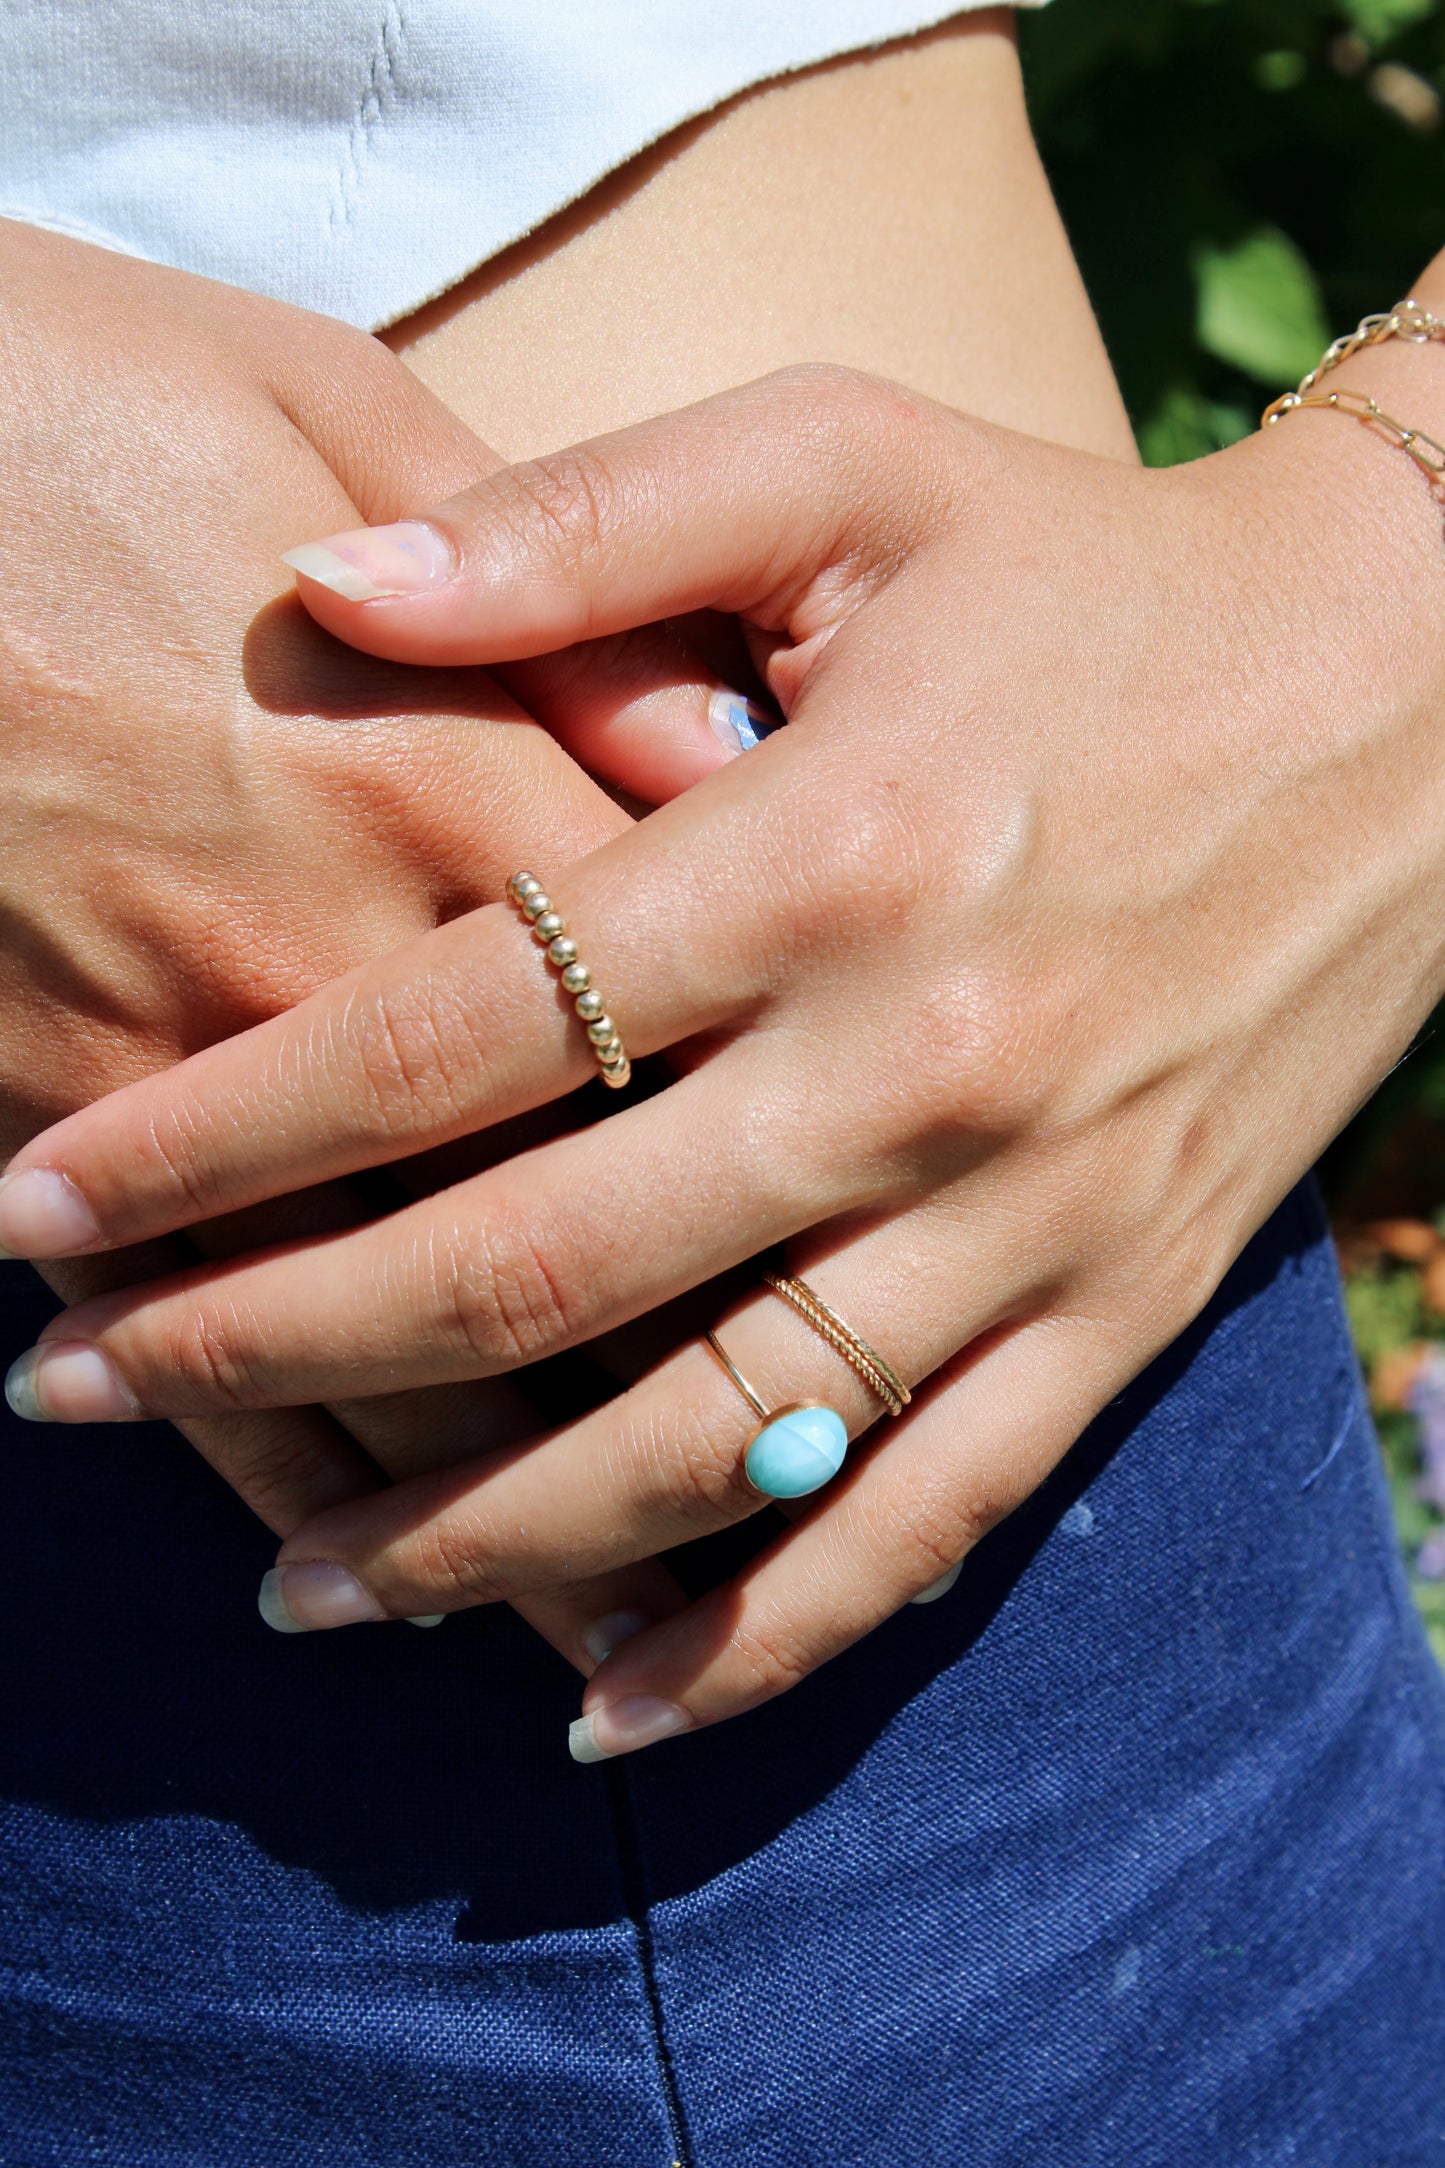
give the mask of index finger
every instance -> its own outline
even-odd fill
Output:
[[[597,1074],[581,1003],[598,993],[633,1058],[741,1019],[777,978],[780,917],[795,939],[824,908],[794,842],[799,796],[785,786],[804,749],[768,743],[566,872],[557,899],[594,975],[578,1009],[517,908],[489,905],[352,972],[285,1013],[70,1116],[22,1148],[0,1183],[0,1244],[35,1260],[133,1242],[368,1166],[393,1163],[556,1098]]]

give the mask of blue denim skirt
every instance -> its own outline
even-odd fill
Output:
[[[1445,1691],[1410,1610],[1317,1200],[1306,1187],[1261,1232],[1197,1325],[1101,1417],[1046,1487],[978,1550],[951,1597],[903,1614],[778,1704],[617,1766],[576,1767],[564,1748],[579,1682],[503,1608],[465,1615],[426,1635],[399,1627],[278,1638],[253,1605],[273,1542],[171,1431],[7,1428],[0,2073],[0,2162],[140,2168],[859,2168],[1394,2168],[1445,2161]],[[5,1268],[6,1359],[30,1341],[52,1304],[22,1268]]]

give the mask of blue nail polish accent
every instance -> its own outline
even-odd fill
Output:
[[[758,1490],[771,1497],[792,1498],[805,1496],[833,1479],[844,1462],[848,1441],[845,1423],[835,1410],[822,1405],[809,1405],[780,1411],[753,1439],[746,1454],[747,1477]]]
[[[731,752],[743,752],[753,749],[781,725],[755,702],[735,692],[722,689],[712,695],[709,705],[709,721],[715,735]]]

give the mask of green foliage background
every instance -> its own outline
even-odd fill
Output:
[[[1032,114],[1042,152],[1101,323],[1146,460],[1159,466],[1202,455],[1252,430],[1265,402],[1311,367],[1328,338],[1399,299],[1445,241],[1445,0],[1060,0],[1018,17]],[[1445,1201],[1445,1010],[1371,1105],[1327,1156],[1322,1172],[1334,1205],[1348,1217],[1407,1210],[1428,1217]],[[1047,336],[1047,296],[1040,296],[1040,336]]]
[[[1200,454],[1245,432],[1269,396],[1293,383],[1318,356],[1326,330],[1339,331],[1397,299],[1445,241],[1445,175],[1438,101],[1445,88],[1445,16],[1434,0],[1058,0],[1051,8],[1019,18],[1035,128],[1146,454],[1157,465]]]
[[[1399,299],[1445,242],[1445,0],[1060,0],[1019,22],[1035,129],[1147,462],[1161,466],[1210,453],[1254,428],[1262,406],[1311,367],[1330,337]],[[1349,1309],[1363,1363],[1378,1386],[1402,1352],[1445,1348],[1445,1311],[1426,1300],[1421,1272],[1352,1230],[1397,1214],[1445,1230],[1445,1007],[1328,1154],[1320,1170],[1345,1245]],[[1384,1389],[1378,1417],[1402,1545],[1412,1564],[1425,1542],[1445,1536],[1445,1521],[1421,1496],[1418,1428]],[[1445,1579],[1411,1577],[1435,1647],[1445,1662]],[[1040,296],[1040,336],[1047,336],[1047,296]]]

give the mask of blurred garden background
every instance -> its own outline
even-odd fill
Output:
[[[1330,338],[1408,293],[1412,279],[1445,242],[1445,0],[1060,0],[1020,22],[1035,128],[1147,461],[1161,466],[1203,455],[1252,430],[1263,405],[1311,367]],[[1437,1652],[1445,1663],[1445,1008],[1320,1166],[1346,1273],[1347,1299],[1375,1410],[1411,1578]]]

